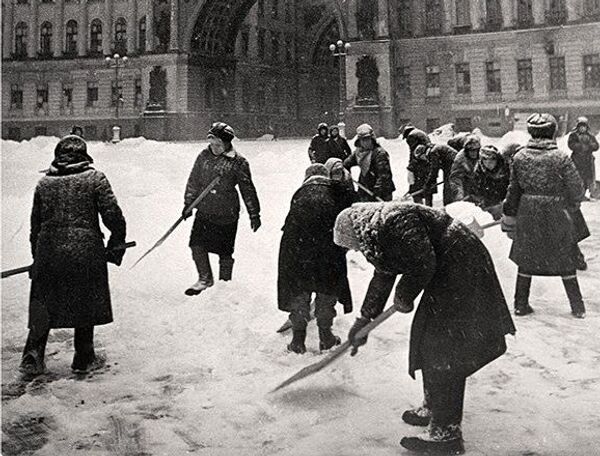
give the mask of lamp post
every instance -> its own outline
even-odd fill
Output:
[[[344,86],[345,76],[345,59],[351,46],[350,43],[339,40],[335,43],[330,43],[329,48],[333,57],[339,57],[339,122],[338,124],[340,135],[345,136],[345,124],[344,120],[345,112],[345,90]]]
[[[116,88],[115,117],[117,125],[112,126],[112,132],[113,136],[111,140],[114,144],[120,141],[120,135],[121,129],[118,124],[119,118],[119,111],[120,105],[123,101],[122,95],[119,86],[119,70],[128,62],[128,57],[126,56],[121,57],[117,52],[112,57],[108,56],[105,59],[108,67],[115,69],[115,86]]]

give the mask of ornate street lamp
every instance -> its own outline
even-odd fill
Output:
[[[121,92],[119,88],[119,75],[120,77],[119,70],[124,67],[128,60],[128,57],[126,56],[121,57],[117,52],[112,57],[108,56],[105,59],[107,66],[115,69],[115,85],[116,91],[115,114],[116,124],[112,128],[112,132],[113,136],[111,140],[114,144],[120,141],[120,135],[121,129],[118,124],[119,120],[119,109],[122,102],[123,104],[123,98]]]
[[[329,48],[333,57],[339,57],[339,122],[338,124],[340,135],[345,136],[345,124],[344,120],[345,112],[345,100],[346,96],[345,91],[345,59],[351,46],[349,42],[345,42],[340,39],[335,43],[330,43]]]

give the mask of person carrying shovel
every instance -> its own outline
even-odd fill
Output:
[[[422,370],[425,401],[422,407],[404,412],[403,420],[412,425],[429,426],[427,437],[404,437],[399,444],[415,453],[450,455],[465,453],[461,428],[466,378],[506,352],[505,335],[516,333],[490,254],[474,233],[442,211],[411,203],[388,202],[356,204],[340,213],[335,223],[334,240],[340,246],[362,252],[375,269],[391,276],[402,275],[395,289],[394,304],[399,312],[410,312],[413,308],[413,302],[423,290],[423,295],[414,316],[410,337],[409,374],[414,378],[415,371]],[[357,333],[383,312],[385,301],[366,301],[348,335],[354,354],[368,339],[357,337]]]

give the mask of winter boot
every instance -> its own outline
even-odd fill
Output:
[[[408,424],[415,426],[428,426],[430,422],[431,418],[431,411],[429,408],[422,406],[414,409],[406,410],[402,416],[402,420]]]
[[[319,335],[320,341],[319,345],[320,351],[330,350],[333,347],[341,344],[341,339],[337,336],[332,333],[331,328],[323,328],[319,327]]]
[[[18,369],[26,377],[33,377],[44,374],[46,371],[46,366],[44,361],[46,344],[47,344],[48,335],[48,331],[41,332],[41,333],[30,330],[23,353],[21,362]]]
[[[186,290],[185,294],[189,296],[197,295],[209,287],[213,286],[214,282],[208,254],[201,246],[192,246],[192,256],[198,272],[199,277],[198,281]]]
[[[518,272],[515,292],[514,311],[515,316],[524,316],[530,314],[534,312],[533,308],[529,304],[529,297],[532,277]]]
[[[304,354],[306,351],[305,343],[306,335],[306,330],[293,330],[293,337],[291,343],[287,345],[287,350],[298,354]]]
[[[443,440],[439,441],[435,440],[428,440],[417,437],[405,437],[401,439],[400,444],[405,448],[416,453],[431,455],[460,455],[465,453],[464,444],[462,438],[458,438],[450,440]]]
[[[228,281],[232,280],[232,271],[235,260],[230,256],[226,256],[224,255],[219,257],[219,280]]]
[[[585,318],[585,307],[578,282],[577,277],[575,276],[570,276],[568,277],[563,277],[563,284],[569,300],[572,315],[576,318],[580,318],[581,319]]]

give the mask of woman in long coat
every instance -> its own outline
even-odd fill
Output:
[[[417,452],[438,452],[434,454],[460,454],[464,451],[461,428],[465,383],[466,378],[503,354],[506,350],[505,335],[516,332],[500,286],[491,257],[483,244],[465,225],[455,221],[445,212],[419,205],[392,202],[382,203],[356,204],[339,214],[335,229],[335,242],[344,247],[361,251],[378,270],[401,277],[395,289],[394,303],[403,313],[412,310],[414,300],[423,290],[423,294],[413,320],[410,337],[409,372],[414,379],[415,370],[422,370],[428,416],[423,425],[429,423],[430,439],[405,438],[400,442],[404,447]],[[349,334],[349,339],[355,347],[365,343],[367,339],[356,339],[356,333],[382,312],[385,303],[374,306],[365,302],[357,319]]]
[[[29,315],[29,333],[20,368],[25,375],[38,375],[45,371],[44,356],[49,330],[53,328],[75,328],[74,344],[75,352],[71,369],[77,372],[84,372],[100,366],[102,361],[94,352],[93,336],[94,326],[107,324],[113,321],[107,269],[107,261],[120,265],[125,250],[105,252],[98,216],[111,233],[107,248],[111,248],[124,243],[126,234],[126,223],[106,176],[92,167],[93,159],[88,155],[85,141],[80,137],[72,135],[62,139],[55,148],[55,158],[46,174],[39,182],[35,190],[31,221],[30,241],[34,260],[32,274]]]
[[[352,311],[352,302],[347,275],[346,250],[333,243],[333,227],[338,213],[352,203],[353,195],[342,183],[328,179],[326,167],[317,163],[308,168],[323,168],[315,171],[319,174],[309,176],[293,196],[290,209],[285,221],[280,247],[278,274],[278,308],[289,313],[293,331],[293,339],[288,348],[291,352],[305,353],[306,326],[309,319],[310,302],[312,293],[316,293],[315,308],[321,350],[329,349],[340,341],[332,334],[331,329],[335,315],[335,302],[340,302],[344,307],[345,314]]]
[[[529,302],[531,280],[533,275],[552,276],[561,276],[570,304],[573,317],[585,318],[585,308],[577,279],[576,271],[579,253],[577,243],[589,234],[578,207],[584,196],[583,183],[570,157],[559,150],[554,139],[557,126],[556,120],[550,114],[533,114],[528,120],[528,130],[532,137],[527,146],[516,154],[513,161],[509,187],[503,209],[505,215],[504,230],[511,230],[511,219],[505,217],[516,217],[516,231],[509,257],[519,266],[514,303],[516,315],[526,315],[533,312]]]

